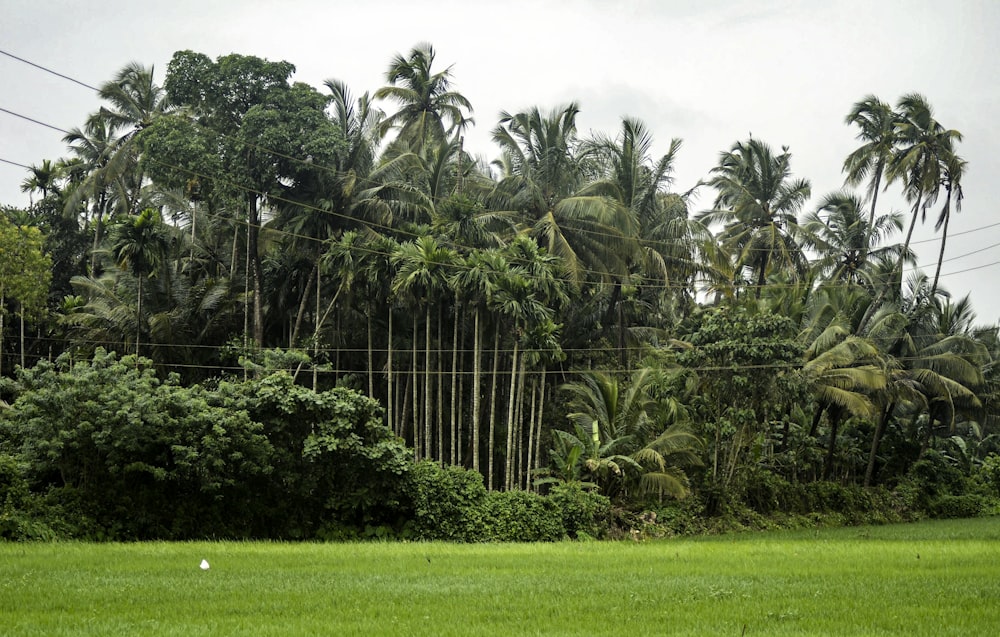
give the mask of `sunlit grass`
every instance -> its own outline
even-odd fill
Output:
[[[399,543],[373,544],[169,543],[109,544],[0,544],[0,633],[7,635],[757,635],[823,634],[994,635],[1000,623],[1000,517],[972,520],[647,542],[478,545]],[[203,557],[212,565],[207,572],[198,567]]]

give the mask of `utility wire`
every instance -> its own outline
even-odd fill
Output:
[[[41,70],[84,87],[99,93],[98,88],[67,75],[58,72],[36,63],[20,57],[4,50],[0,50],[0,54],[4,55],[11,58]]]

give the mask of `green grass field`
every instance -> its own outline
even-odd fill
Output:
[[[220,542],[109,544],[0,544],[0,635],[613,635],[994,635],[1000,633],[1000,517],[981,519],[888,526],[758,534],[648,542],[487,545],[453,545],[436,543],[302,544]],[[202,558],[211,562],[210,571],[198,568]]]

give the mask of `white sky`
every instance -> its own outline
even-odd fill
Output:
[[[752,2],[656,0],[581,1],[373,0],[176,0],[161,3],[132,0],[0,0],[0,49],[93,85],[104,83],[129,61],[155,66],[158,83],[174,50],[191,49],[215,57],[233,52],[292,62],[298,68],[294,79],[320,87],[326,78],[344,79],[356,95],[380,87],[390,58],[424,40],[434,44],[440,69],[452,64],[456,86],[474,105],[477,125],[467,136],[467,149],[492,160],[496,154],[489,135],[501,110],[514,112],[535,105],[546,111],[575,99],[581,105],[578,128],[615,134],[621,115],[640,117],[656,137],[655,153],[664,153],[672,136],[685,140],[676,164],[676,189],[685,190],[709,173],[721,152],[751,133],[777,149],[790,146],[794,176],[811,179],[814,200],[842,186],[842,160],[856,147],[855,130],[842,123],[852,104],[871,92],[891,104],[908,91],[926,94],[940,123],[965,134],[958,152],[968,160],[963,212],[953,217],[942,282],[957,298],[970,292],[981,324],[1000,320],[1000,229],[997,205],[987,184],[1000,176],[1000,129],[992,118],[1000,114],[1000,1],[842,0],[823,1],[759,0]],[[0,55],[0,107],[64,128],[79,127],[100,102],[89,90]],[[0,158],[25,165],[67,155],[61,133],[0,113]],[[27,205],[27,196],[19,191],[26,171],[0,162],[0,204]],[[920,265],[932,276],[938,248],[931,215],[915,236]],[[902,209],[905,205],[892,188],[884,200]],[[710,206],[712,193],[705,189],[694,209]]]

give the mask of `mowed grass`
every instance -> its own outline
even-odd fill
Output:
[[[476,545],[430,543],[306,544],[220,542],[108,544],[0,544],[0,635],[616,635],[1000,635],[1000,517],[970,520],[643,542]],[[202,558],[211,562],[208,572],[198,568]]]

